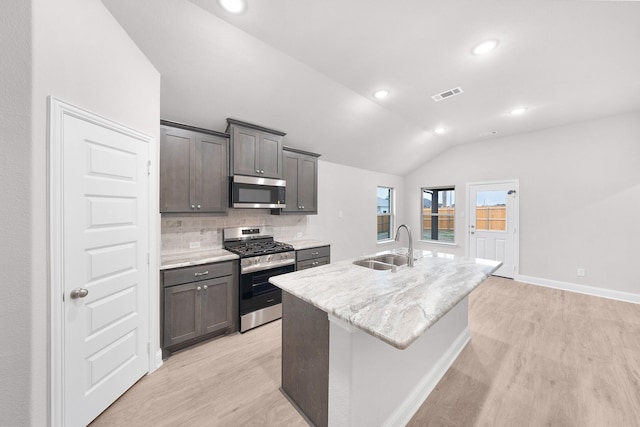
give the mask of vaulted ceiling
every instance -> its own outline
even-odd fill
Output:
[[[216,0],[102,0],[106,6],[161,73],[161,117],[223,131],[228,116],[287,132],[286,144],[319,153],[329,161],[402,176],[455,144],[471,143],[640,109],[640,1],[516,0],[458,0],[436,1],[414,0],[249,0],[246,12],[235,16],[223,10]],[[472,46],[487,39],[499,39],[498,48],[484,56],[472,55]],[[436,103],[430,96],[460,86],[463,93]],[[391,94],[381,101],[371,96],[376,89],[387,88]],[[508,112],[519,105],[528,108],[525,114],[513,116]],[[447,131],[439,136],[433,130],[441,126]]]

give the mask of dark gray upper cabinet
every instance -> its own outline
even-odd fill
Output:
[[[286,208],[271,211],[275,214],[317,214],[317,178],[318,154],[308,152],[287,147],[284,147],[283,154],[283,176],[286,181],[286,192],[285,196]]]
[[[227,134],[161,120],[160,171],[160,213],[184,213],[191,212],[214,213],[226,213],[228,208],[228,150],[229,138]]]
[[[282,155],[283,143],[283,138],[286,134],[282,132],[243,122],[233,119],[227,119],[228,124],[227,131],[231,137],[231,149],[230,174],[235,175],[243,175],[281,179],[283,175]]]

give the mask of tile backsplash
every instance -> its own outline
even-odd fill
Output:
[[[296,238],[299,232],[306,237],[307,215],[270,215],[270,210],[256,209],[229,209],[228,216],[211,216],[189,215],[180,216],[170,215],[163,215],[161,222],[161,252],[165,254],[196,250],[217,249],[222,247],[222,229],[228,227],[263,225],[269,225],[273,227],[275,240],[291,240]],[[197,248],[191,247],[192,242],[197,242],[201,245]]]

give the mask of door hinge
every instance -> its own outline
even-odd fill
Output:
[[[149,160],[147,164],[147,170],[149,176],[151,173],[151,161]]]

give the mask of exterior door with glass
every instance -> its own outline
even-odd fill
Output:
[[[473,258],[481,258],[502,261],[502,265],[493,275],[510,278],[514,278],[518,268],[518,194],[518,181],[503,181],[490,183],[477,183],[468,185],[469,207],[468,217],[469,221],[469,256]]]

